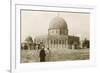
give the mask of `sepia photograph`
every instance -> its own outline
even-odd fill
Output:
[[[20,9],[20,31],[20,38],[21,36],[20,43],[20,62],[23,63],[43,62],[51,62],[68,61],[85,60],[89,60],[90,58],[90,13],[88,12],[80,12],[62,11],[37,10],[22,9],[21,11]]]

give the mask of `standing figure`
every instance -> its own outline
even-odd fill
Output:
[[[48,47],[46,50],[45,48],[46,54],[46,61],[50,61],[50,51]]]
[[[46,56],[44,48],[43,47],[40,51],[40,55],[39,53],[40,58],[40,62],[45,62],[45,56]]]

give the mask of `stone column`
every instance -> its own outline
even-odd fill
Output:
[[[68,50],[68,40],[66,40],[66,47]]]

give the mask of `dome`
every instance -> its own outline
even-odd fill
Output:
[[[67,25],[66,21],[62,18],[58,16],[57,16],[53,18],[50,23],[49,28],[50,29],[67,29]]]

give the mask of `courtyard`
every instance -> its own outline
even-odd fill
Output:
[[[60,49],[54,49],[50,50],[50,53],[49,60],[45,62],[59,61],[69,61],[82,60],[88,60],[89,58],[89,49],[73,49],[75,50],[69,49],[62,49],[64,50]],[[29,63],[36,62],[40,62],[39,53],[40,50],[21,50],[21,63]]]

